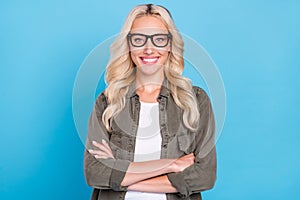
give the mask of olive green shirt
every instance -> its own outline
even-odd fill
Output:
[[[201,88],[193,86],[193,90],[198,102],[197,102],[200,115],[199,125],[196,131],[192,132],[185,127],[183,123],[183,110],[177,106],[168,88],[163,86],[157,99],[159,103],[159,123],[162,140],[161,147],[161,158],[178,158],[191,153],[195,154],[195,163],[181,172],[166,174],[172,185],[177,189],[178,193],[166,193],[167,200],[175,200],[180,199],[189,200],[201,200],[201,191],[211,189],[214,185],[216,178],[216,156],[214,136],[215,134],[215,126],[214,117],[211,104],[207,95]],[[108,132],[105,128],[102,122],[102,115],[107,105],[107,99],[103,93],[98,96],[89,120],[88,135],[84,157],[84,170],[87,184],[94,188],[91,200],[107,200],[124,199],[126,193],[127,187],[122,187],[121,184],[129,165],[133,160],[134,156],[135,138],[138,128],[140,105],[139,97],[135,91],[135,87],[131,86],[126,96],[125,108],[111,121],[112,131]],[[103,139],[108,141],[114,155],[115,159],[97,159],[86,150],[88,149],[94,149],[92,142],[94,140],[99,142]]]

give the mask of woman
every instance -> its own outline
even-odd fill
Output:
[[[202,89],[191,85],[190,81],[181,75],[184,66],[183,53],[183,41],[175,26],[169,11],[161,6],[149,4],[136,6],[129,14],[120,35],[111,46],[111,57],[107,67],[106,81],[108,85],[105,91],[98,96],[89,123],[89,130],[86,146],[84,167],[87,183],[94,188],[92,199],[110,200],[119,199],[153,199],[157,200],[196,199],[201,199],[201,192],[213,187],[216,177],[216,158],[214,140],[214,133],[215,129],[213,111],[208,97]]]

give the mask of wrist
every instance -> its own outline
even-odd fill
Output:
[[[166,168],[166,170],[167,172],[165,173],[171,173],[176,171],[176,168],[174,167],[176,167],[174,163],[175,163],[176,159],[168,159],[168,164]]]

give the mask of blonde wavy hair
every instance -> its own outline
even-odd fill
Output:
[[[129,48],[127,41],[127,36],[135,19],[144,16],[152,16],[160,18],[165,25],[172,36],[171,49],[169,53],[169,58],[166,63],[164,69],[165,78],[168,80],[168,86],[175,102],[183,111],[183,122],[186,127],[192,131],[196,130],[198,122],[200,116],[197,105],[197,100],[193,92],[192,85],[190,80],[182,76],[182,72],[184,67],[183,50],[183,40],[174,23],[170,13],[167,9],[161,6],[149,4],[135,6],[128,15],[126,19],[120,35],[119,35],[111,46],[111,56],[106,69],[106,78],[107,87],[104,93],[108,100],[108,105],[102,116],[102,120],[107,130],[111,131],[110,121],[119,114],[121,110],[125,107],[125,99],[130,85],[135,81],[135,65],[130,57]]]

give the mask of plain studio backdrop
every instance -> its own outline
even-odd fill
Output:
[[[218,166],[218,177],[215,187],[211,190],[203,193],[204,199],[209,200],[292,199],[299,199],[300,155],[299,145],[300,135],[300,78],[300,61],[299,57],[300,47],[300,3],[296,0],[243,1],[239,0],[199,1],[161,1],[153,0],[151,3],[164,5],[172,14],[179,31],[192,38],[204,48],[214,61],[223,79],[227,98],[225,123],[217,144]],[[86,185],[83,172],[83,156],[84,146],[80,139],[74,123],[72,109],[72,93],[76,75],[83,61],[96,46],[119,32],[128,13],[134,5],[150,2],[133,0],[129,1],[118,0],[110,1],[91,0],[87,1],[24,1],[1,1],[0,6],[0,100],[0,200],[23,199],[89,199],[92,190]],[[98,92],[106,85],[99,83]],[[183,73],[190,74],[188,66]]]

